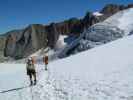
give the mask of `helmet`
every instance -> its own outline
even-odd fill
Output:
[[[29,57],[28,60],[31,61],[32,61],[32,57]]]
[[[30,57],[27,59],[27,63],[33,62],[32,61],[32,57]]]

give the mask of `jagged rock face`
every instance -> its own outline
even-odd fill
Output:
[[[104,21],[100,23],[98,23],[92,26],[85,31],[80,35],[80,37],[75,40],[69,45],[60,53],[58,57],[62,58],[70,55],[73,54],[83,51],[88,49],[93,48],[99,45],[104,44],[117,39],[120,38],[121,38],[128,35],[132,35],[133,33],[133,29],[132,24],[133,26],[133,21],[131,19],[133,16],[133,8],[132,8],[125,10],[121,11],[114,15],[110,17]],[[127,20],[126,21],[126,25],[125,23],[125,19],[129,19]]]
[[[84,38],[80,41],[80,45],[78,49],[80,51],[86,50],[87,49],[92,48],[100,44],[102,44],[115,40],[124,36],[131,35],[133,34],[133,21],[131,20],[133,16],[133,8],[131,8],[121,11],[114,15],[110,17],[106,20],[100,23],[94,25],[85,32],[85,34]],[[125,22],[126,19],[126,24]]]
[[[130,4],[126,6],[122,5],[110,4],[106,5],[101,11],[102,14],[104,14],[104,16],[108,17],[114,14],[119,11],[130,8],[133,8],[133,4]]]
[[[57,29],[56,25],[53,23],[48,26],[46,26],[47,38],[48,42],[48,46],[52,48],[54,48],[55,45],[59,37],[59,33],[60,34]]]
[[[95,16],[90,12],[87,13],[83,19],[72,18],[63,22],[57,23],[52,23],[49,25],[38,25],[40,24],[31,25],[26,28],[25,29],[12,31],[7,33],[5,46],[4,53],[4,54],[6,57],[9,56],[14,58],[17,59],[29,56],[30,55],[39,49],[43,47],[44,48],[48,46],[52,48],[54,48],[56,43],[58,39],[60,34],[66,35],[70,35],[73,34],[77,36],[79,36],[81,32],[82,33],[84,29],[86,29],[96,23],[99,22],[103,21],[110,16],[119,11],[123,9],[126,9],[130,7],[133,7],[132,5],[129,5],[126,7],[114,5],[108,5],[100,12],[103,13],[103,16]],[[95,40],[97,39],[94,35]],[[107,35],[106,33],[105,35]]]
[[[5,47],[5,43],[6,39],[5,36],[0,36],[0,51],[3,51]]]
[[[104,43],[114,40],[114,39],[122,37],[124,35],[123,30],[122,32],[119,28],[109,25],[105,23],[104,24],[100,23],[100,24],[95,25],[90,28],[89,29],[86,33],[85,38],[88,40],[95,42],[100,42]]]
[[[43,26],[39,25],[32,25],[26,28],[26,29],[13,32],[9,33],[7,37],[6,43],[5,50],[4,52],[5,56],[9,56],[14,58],[17,59],[18,59],[29,56],[32,53],[41,48],[46,46],[47,42],[47,36],[44,31],[45,30]]]
[[[87,12],[85,16],[82,21],[84,27],[87,28],[91,26],[96,23],[97,23],[101,21],[100,18],[101,17],[95,16],[90,12]]]
[[[105,24],[100,23],[98,24],[97,24],[89,28],[81,34],[81,36],[75,40],[69,45],[60,53],[58,57],[61,58],[67,57],[68,56],[72,54],[75,54],[79,52],[87,50],[91,48],[93,48],[99,45],[104,44],[117,39],[123,37],[124,35],[123,30],[122,32],[119,28],[103,23]]]
[[[6,39],[5,36],[0,36],[0,62],[3,62],[4,60],[4,53],[5,43]]]
[[[44,48],[48,46],[52,48],[54,48],[58,39],[60,34],[67,35],[69,35],[73,34],[78,36],[83,30],[86,27],[88,27],[97,22],[98,22],[94,16],[90,13],[82,20],[81,20],[74,18],[65,21],[60,23],[53,23],[49,25],[45,26],[37,24],[35,25],[31,25],[28,27],[22,30],[18,30],[9,32],[8,33],[5,46],[4,54],[6,57],[9,56],[13,58],[18,59],[29,56],[30,55],[39,49],[43,47]]]
[[[109,4],[107,5],[102,9],[101,13],[102,13],[109,16],[119,11],[124,9],[125,7],[122,5]]]
[[[11,56],[12,57],[13,53],[15,56],[14,51],[15,53],[16,40],[14,39],[16,39],[21,35],[18,33],[21,33],[21,30],[17,30],[13,31],[7,33],[7,35],[8,33],[5,45],[4,54],[6,56]]]
[[[105,23],[102,23],[95,25],[90,28],[87,30],[86,29],[85,36],[81,40],[78,47],[77,46],[77,51],[75,52],[83,51],[94,47],[98,45],[104,44],[117,39],[120,38],[122,38],[124,36],[124,32],[118,28],[114,26],[109,25]]]
[[[129,4],[126,8],[128,9],[129,8],[133,8],[133,4]]]

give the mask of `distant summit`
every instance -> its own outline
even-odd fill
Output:
[[[108,4],[99,12],[105,15],[110,16],[121,10],[128,9],[128,8],[132,8],[133,6],[133,4],[130,4],[126,6],[122,5],[112,4]]]

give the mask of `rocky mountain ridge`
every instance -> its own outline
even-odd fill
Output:
[[[133,8],[128,8],[130,9],[123,10],[106,19],[105,21],[98,23],[94,25],[93,25],[87,29],[81,34],[79,38],[75,40],[62,51],[59,55],[60,58],[63,58],[72,54],[73,54],[90,49],[91,48],[93,48],[106,43],[116,40],[120,38],[125,37],[129,35],[132,35],[133,29],[133,19],[132,21],[133,15]]]
[[[104,21],[105,19],[119,11],[125,9],[133,7],[133,4],[131,4],[127,6],[111,4],[107,5],[99,12],[103,14],[100,16],[96,16],[92,14],[94,13],[88,12],[86,13],[85,17],[80,19],[76,18],[72,18],[68,20],[66,20],[62,22],[56,23],[52,23],[48,25],[44,25],[36,24],[30,25],[27,27],[23,29],[11,31],[6,33],[6,35],[2,36],[0,36],[1,37],[0,40],[4,41],[2,42],[0,42],[1,48],[4,48],[1,51],[3,52],[5,57],[11,57],[15,59],[20,59],[28,56],[35,52],[41,48],[45,48],[49,46],[49,47],[54,48],[55,45],[58,39],[60,34],[64,35],[68,35],[68,36],[72,34],[79,36],[83,31],[85,29],[86,29],[96,23]],[[4,39],[4,40],[1,39],[5,38]],[[3,44],[4,42],[4,46]]]

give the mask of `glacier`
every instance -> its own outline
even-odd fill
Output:
[[[132,79],[133,73],[133,56],[131,55],[133,50],[133,35],[130,35],[125,37],[95,48],[86,51],[73,56],[72,56],[52,62],[48,65],[48,71],[44,71],[44,64],[36,64],[37,76],[37,78],[38,82],[36,86],[24,88],[20,90],[16,91],[13,91],[5,93],[0,93],[0,100],[56,100],[113,100],[132,100],[133,98],[133,77]],[[28,77],[26,75],[25,64],[6,64],[2,63],[4,64],[0,64],[0,91],[11,89],[13,88],[24,87],[29,85]]]
[[[75,54],[79,52],[84,51],[88,49],[90,49],[100,45],[105,44],[107,43],[123,37],[128,35],[132,34],[133,30],[133,19],[132,21],[133,15],[133,8],[129,8],[131,9],[127,9],[119,12],[110,17],[104,21],[96,24],[85,30],[77,40],[73,41],[72,42],[72,43],[62,50],[63,51],[59,54],[59,58],[63,58],[68,56],[72,54]]]

